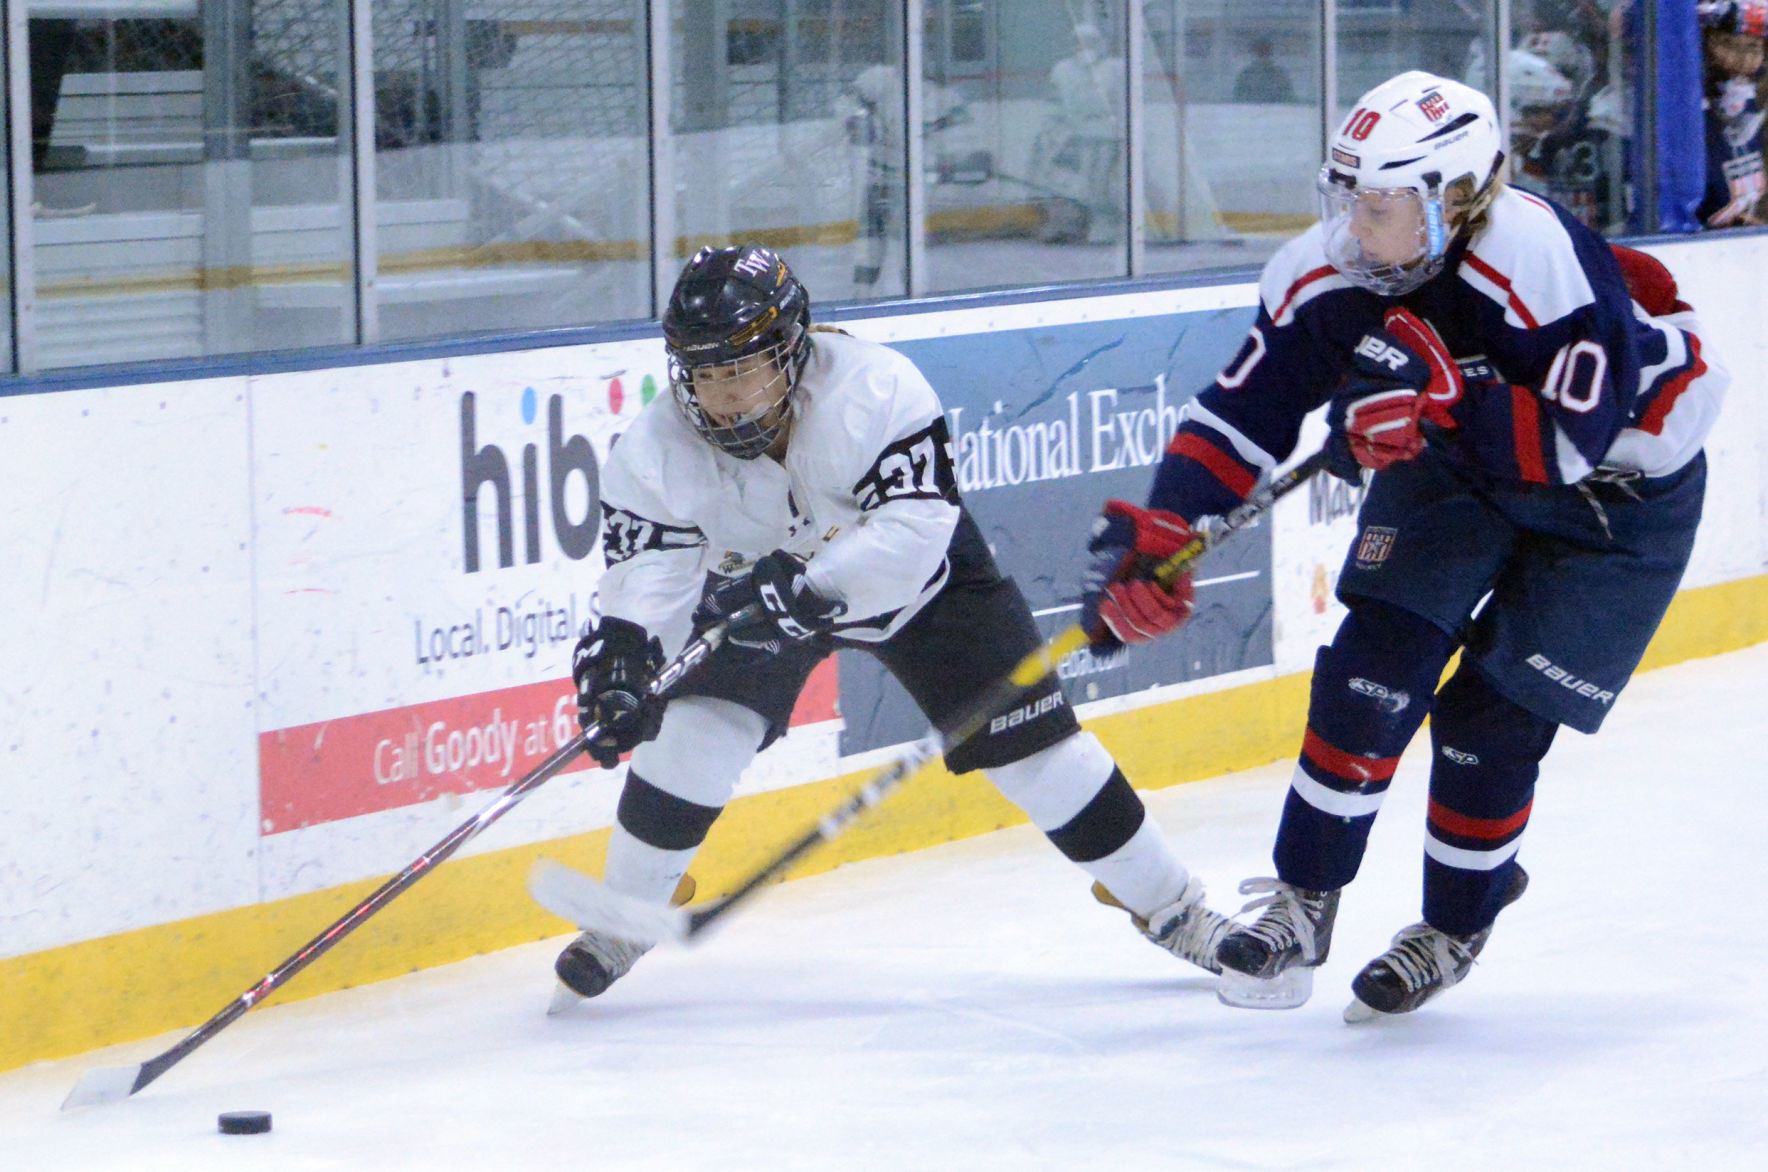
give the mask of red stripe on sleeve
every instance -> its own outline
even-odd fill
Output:
[[[1280,321],[1285,311],[1306,286],[1316,281],[1333,275],[1336,271],[1331,265],[1324,265],[1306,273],[1290,286],[1278,308],[1272,315],[1272,321]]]
[[[1198,462],[1237,497],[1243,499],[1251,493],[1257,482],[1257,477],[1238,463],[1224,451],[1201,436],[1181,430],[1175,434],[1167,450],[1168,454],[1177,454]]]
[[[1352,783],[1390,780],[1397,768],[1399,757],[1373,758],[1351,754],[1330,744],[1309,727],[1304,735],[1303,754],[1316,764],[1335,776]]]
[[[1451,834],[1490,841],[1504,838],[1525,826],[1529,819],[1532,808],[1532,801],[1517,813],[1503,819],[1482,819],[1459,814],[1432,798],[1429,802],[1428,817],[1432,824]]]
[[[1525,482],[1543,484],[1549,483],[1544,457],[1541,446],[1539,405],[1532,390],[1528,387],[1512,385],[1512,411],[1515,452],[1520,475]]]
[[[1515,312],[1526,328],[1533,329],[1538,328],[1538,322],[1515,292],[1509,279],[1489,264],[1470,252],[1464,257],[1467,264],[1501,289],[1505,293],[1509,307]]]
[[[1660,435],[1668,414],[1672,411],[1677,400],[1694,379],[1707,372],[1708,368],[1701,355],[1699,338],[1687,333],[1690,351],[1694,361],[1691,366],[1670,380],[1654,401],[1638,425],[1639,430],[1654,435]]]

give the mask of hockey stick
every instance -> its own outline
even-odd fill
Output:
[[[529,892],[543,907],[585,929],[598,930],[648,946],[666,940],[691,941],[766,884],[779,877],[816,846],[838,837],[859,817],[924,770],[932,762],[985,728],[1003,708],[1054,670],[1063,659],[1090,642],[1082,626],[1077,622],[1031,653],[986,692],[970,711],[944,734],[932,731],[871,777],[850,797],[737,886],[731,894],[700,909],[663,907],[611,889],[590,876],[547,858],[538,859],[529,874]],[[1155,578],[1165,587],[1230,534],[1256,522],[1277,502],[1327,466],[1327,456],[1322,449],[1276,477],[1216,524],[1196,536],[1155,571]]]
[[[460,825],[192,1033],[166,1051],[142,1063],[130,1066],[93,1068],[85,1072],[62,1104],[62,1110],[122,1100],[141,1090],[276,990],[504,815],[573,760],[600,730],[593,724],[566,743],[469,820]],[[659,672],[647,689],[654,696],[663,696],[685,676],[704,662],[723,641],[728,623],[712,627],[691,642]]]

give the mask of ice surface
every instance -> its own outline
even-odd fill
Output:
[[[146,1059],[186,1032],[0,1075],[0,1164],[9,1169],[644,1168],[1604,1168],[1763,1167],[1768,1155],[1768,905],[1763,902],[1768,776],[1760,750],[1768,709],[1768,644],[1638,678],[1599,737],[1560,733],[1521,853],[1535,883],[1503,917],[1470,979],[1414,1015],[1350,1028],[1340,1020],[1352,974],[1418,913],[1425,742],[1406,757],[1308,1006],[1289,1012],[1232,1011],[1214,1001],[1210,978],[1149,946],[1119,913],[1093,903],[1085,880],[1027,827],[849,868],[770,891],[695,949],[659,948],[603,998],[547,1019],[552,957],[565,936],[386,983],[252,1013],[134,1098],[63,1114],[58,1105],[86,1068]],[[1288,765],[1153,793],[1149,804],[1225,908],[1240,877],[1269,872],[1269,848]],[[271,1135],[217,1135],[219,1111],[258,1108],[276,1113]]]

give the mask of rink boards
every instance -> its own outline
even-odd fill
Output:
[[[10,472],[0,604],[11,618],[3,683],[8,818],[0,835],[0,987],[17,1026],[0,1039],[0,1069],[194,1023],[206,1017],[572,734],[568,650],[594,606],[599,473],[614,438],[665,382],[660,343],[646,339],[0,398],[0,441]],[[964,493],[1003,565],[1021,581],[1048,634],[1070,621],[1086,523],[1106,496],[1140,497],[1174,412],[1230,356],[1251,316],[1254,286],[1234,284],[863,318],[842,327],[901,348],[923,366],[946,402]],[[1338,621],[1331,582],[1353,531],[1354,492],[1322,481],[1204,567],[1198,624],[1152,652],[1065,664],[1072,699],[1142,787],[1174,784],[1286,757],[1299,736],[1313,651]],[[1735,382],[1711,452],[1714,486],[1685,590],[1651,653],[1654,665],[1768,639],[1768,413],[1763,410],[1763,236],[1654,248],[1681,276]],[[520,878],[537,853],[597,867],[623,773],[579,769],[558,779],[295,982],[288,995],[303,997],[563,931],[521,894]],[[757,762],[695,868],[704,897],[741,875],[921,728],[869,662],[842,657],[812,680],[787,739]],[[982,783],[940,774],[922,781],[806,867],[910,849],[1023,820]]]

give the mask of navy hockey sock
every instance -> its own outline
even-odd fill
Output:
[[[1503,906],[1517,869],[1515,856],[1530,814],[1539,764],[1551,745],[1558,727],[1498,694],[1482,671],[1464,662],[1438,695],[1432,723],[1433,755],[1424,860],[1424,918],[1433,928],[1463,938],[1490,926]]]
[[[1402,752],[1430,710],[1435,685],[1454,645],[1450,637],[1422,618],[1383,602],[1357,599],[1331,644],[1316,656],[1306,736],[1286,800],[1274,852],[1278,877],[1291,885],[1313,891],[1335,890],[1347,884],[1357,872],[1373,822]]]

